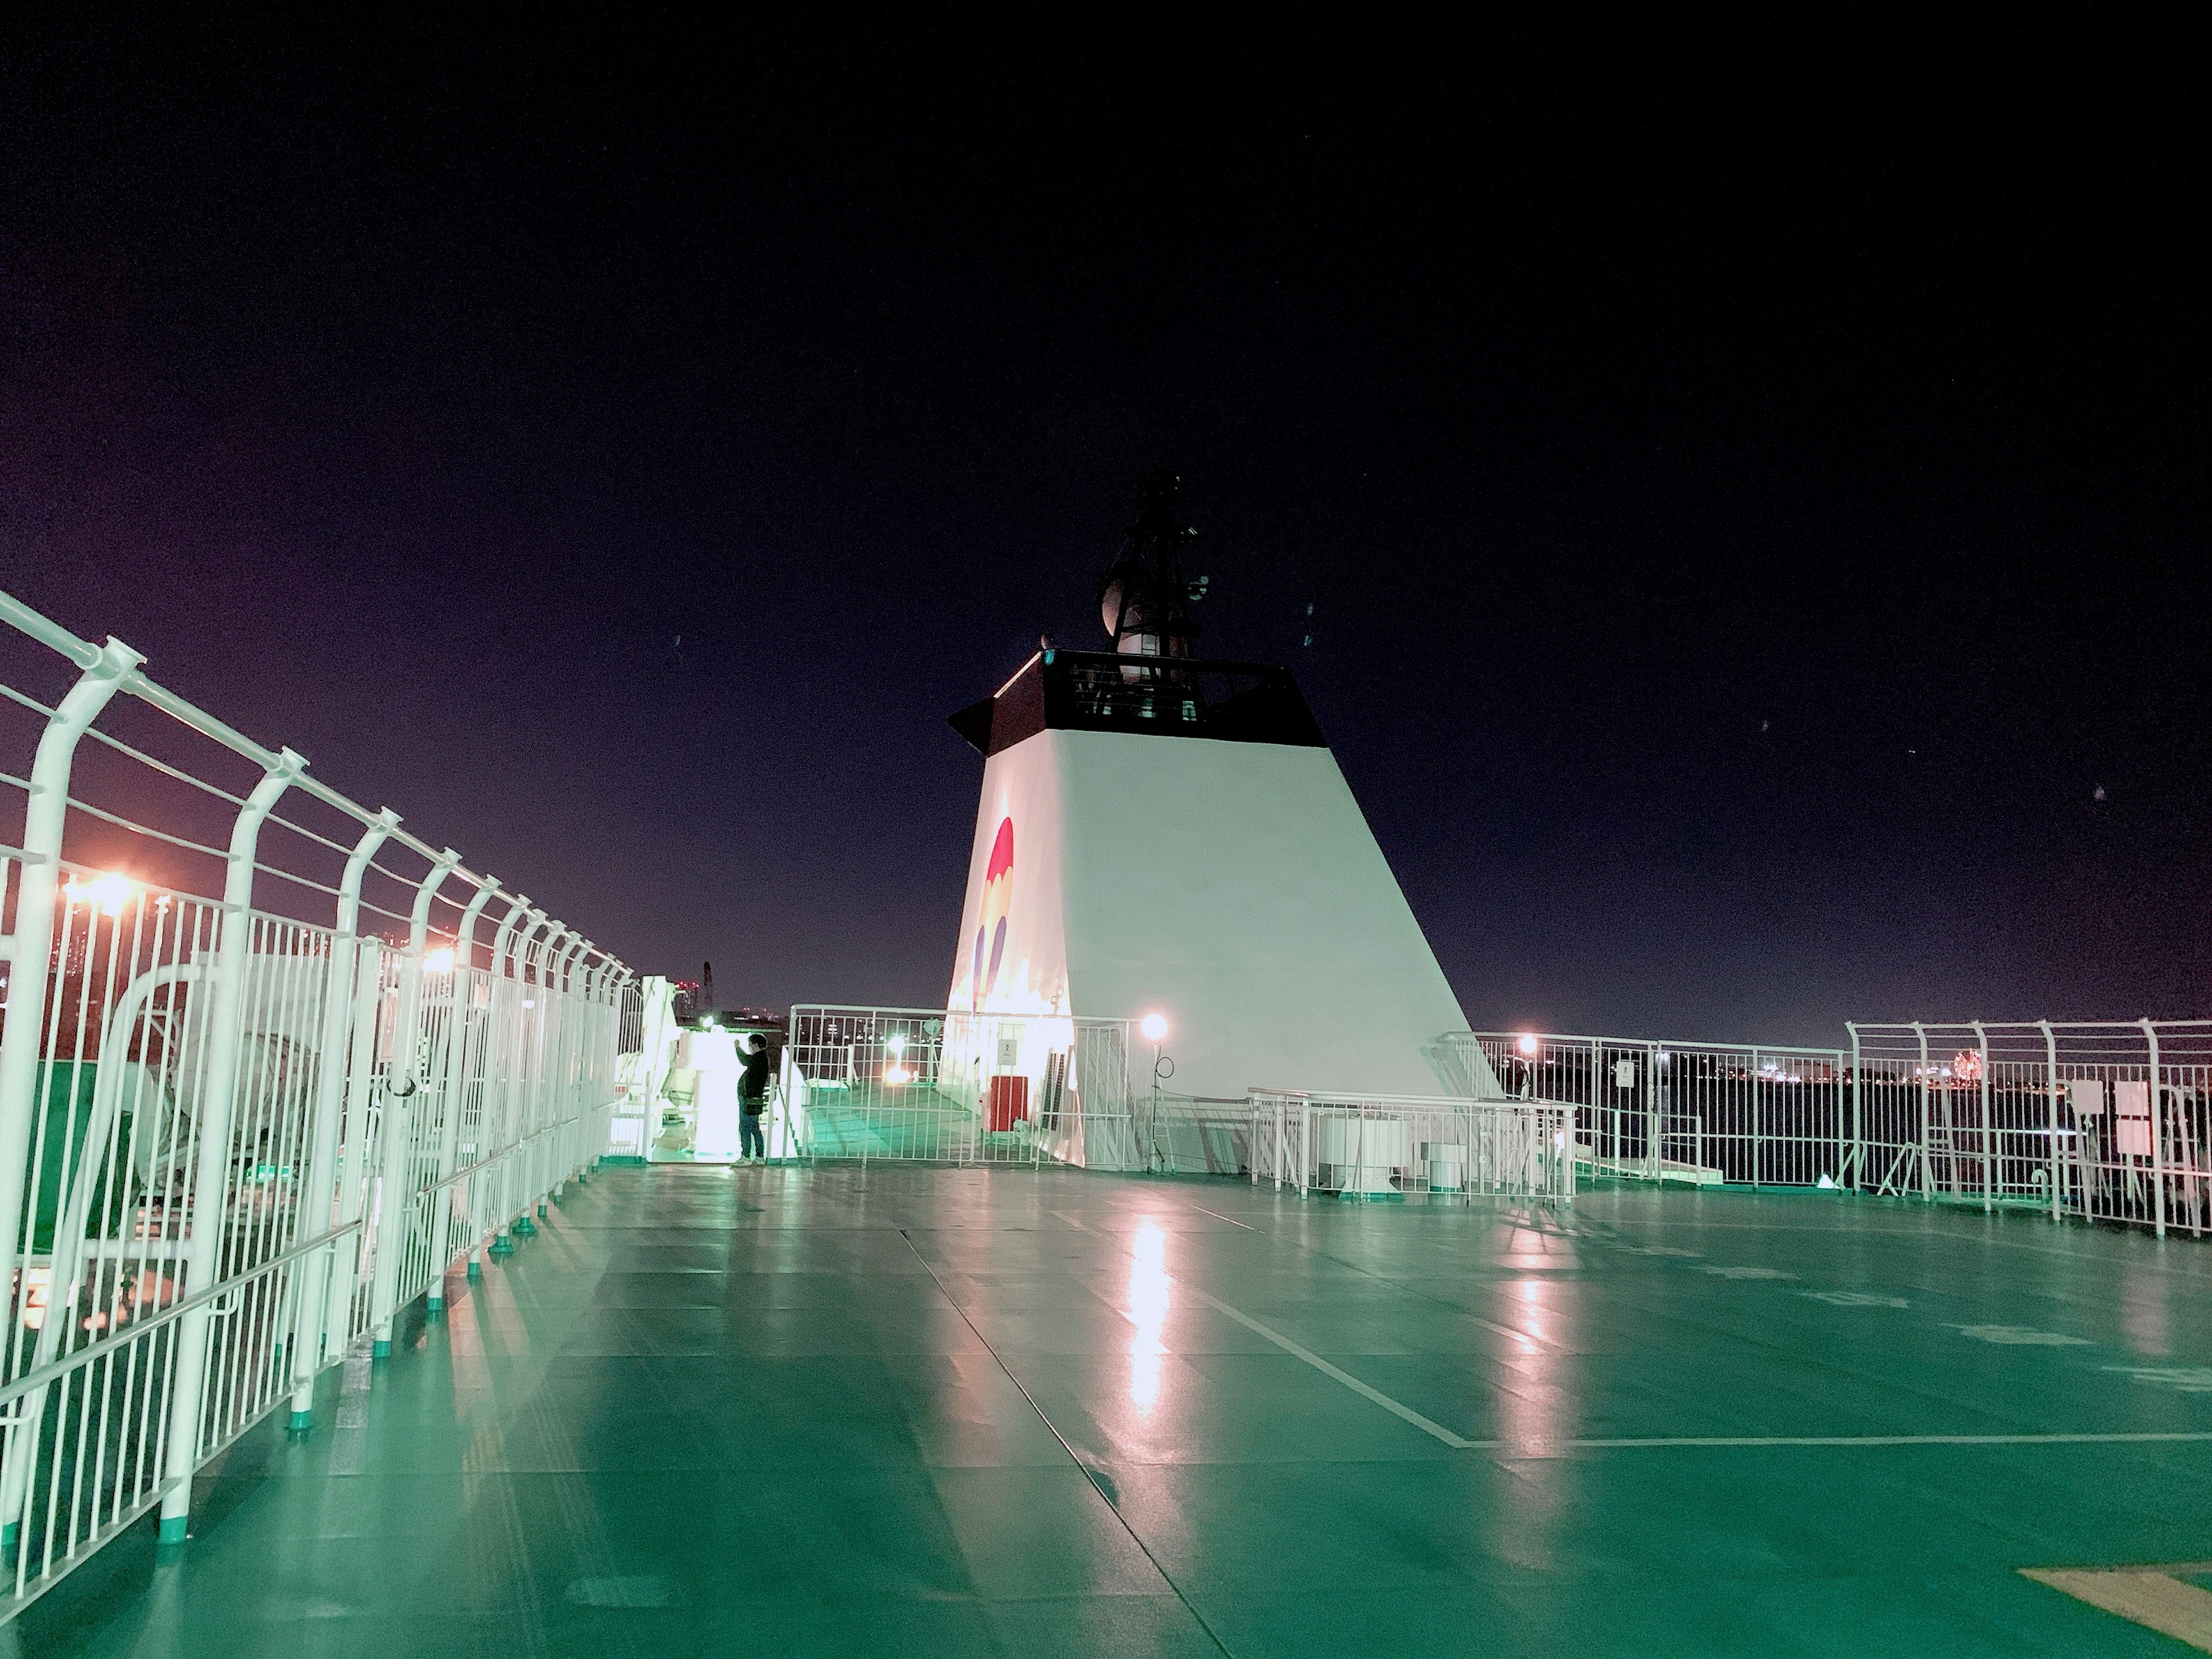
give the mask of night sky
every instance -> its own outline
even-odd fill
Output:
[[[1268,11],[1019,25],[813,23],[804,35],[661,9],[558,24],[535,12],[286,24],[208,14],[12,27],[0,66],[0,581],[81,634],[128,640],[161,680],[517,885],[647,972],[714,968],[724,1002],[942,1001],[981,766],[944,720],[1018,667],[1040,634],[1093,644],[1092,590],[1152,466],[1181,472],[1210,653],[1291,662],[1473,1022],[1683,1037],[1837,1038],[1844,1018],[2212,1015],[2212,740],[2208,740],[2206,145],[2184,41],[2025,33],[1773,33],[1681,22],[1483,25],[1437,36]]]

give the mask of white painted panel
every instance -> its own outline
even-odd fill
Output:
[[[1050,750],[1039,736],[988,759],[947,1006],[953,1010],[1024,1014],[1066,1014],[1068,989],[1062,921],[1062,817],[1058,773]],[[1012,865],[997,881],[988,881],[990,860],[1003,827],[1012,841]],[[1006,925],[1003,947],[995,938],[1001,921]]]
[[[1435,1094],[1440,1086],[1422,1048],[1443,1031],[1464,1029],[1464,1016],[1333,757],[1326,749],[1054,730],[1029,739],[1000,760],[1035,748],[1053,755],[1059,780],[1066,975],[1071,1012],[1109,1018],[1162,1012],[1173,1026],[1164,1047],[1177,1066],[1170,1087],[1182,1093],[1237,1097],[1254,1085],[1405,1094]]]
[[[2146,1081],[2117,1081],[2113,1085],[2115,1115],[2115,1151],[2122,1156],[2151,1157],[2152,1152],[2149,1085]]]

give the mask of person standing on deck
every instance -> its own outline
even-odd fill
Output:
[[[744,1071],[741,1086],[741,1158],[749,1155],[765,1159],[765,1141],[763,1127],[769,1079],[769,1058],[766,1036],[757,1033],[750,1037],[749,1049],[743,1057]]]

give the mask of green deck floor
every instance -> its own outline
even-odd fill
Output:
[[[2180,1645],[2020,1577],[2019,1567],[2212,1559],[2212,1438],[2064,1443],[2054,1433],[2212,1435],[2212,1245],[1814,1195],[1601,1190],[1559,1218],[1456,1208],[1310,1202],[1232,1183],[880,1167],[608,1170],[476,1284],[449,1280],[450,1312],[387,1362],[333,1372],[311,1438],[257,1434],[208,1488],[182,1561],[158,1566],[143,1538],[125,1541],[19,1621],[23,1652],[96,1655],[975,1655],[2183,1654]],[[2024,1437],[1998,1443],[1929,1443],[1937,1436]]]

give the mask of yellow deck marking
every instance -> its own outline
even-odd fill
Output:
[[[2148,1627],[2207,1652],[2212,1652],[2212,1594],[2177,1575],[2212,1572],[2212,1563],[2185,1563],[2121,1569],[2021,1569],[2023,1575],[2097,1607]]]

